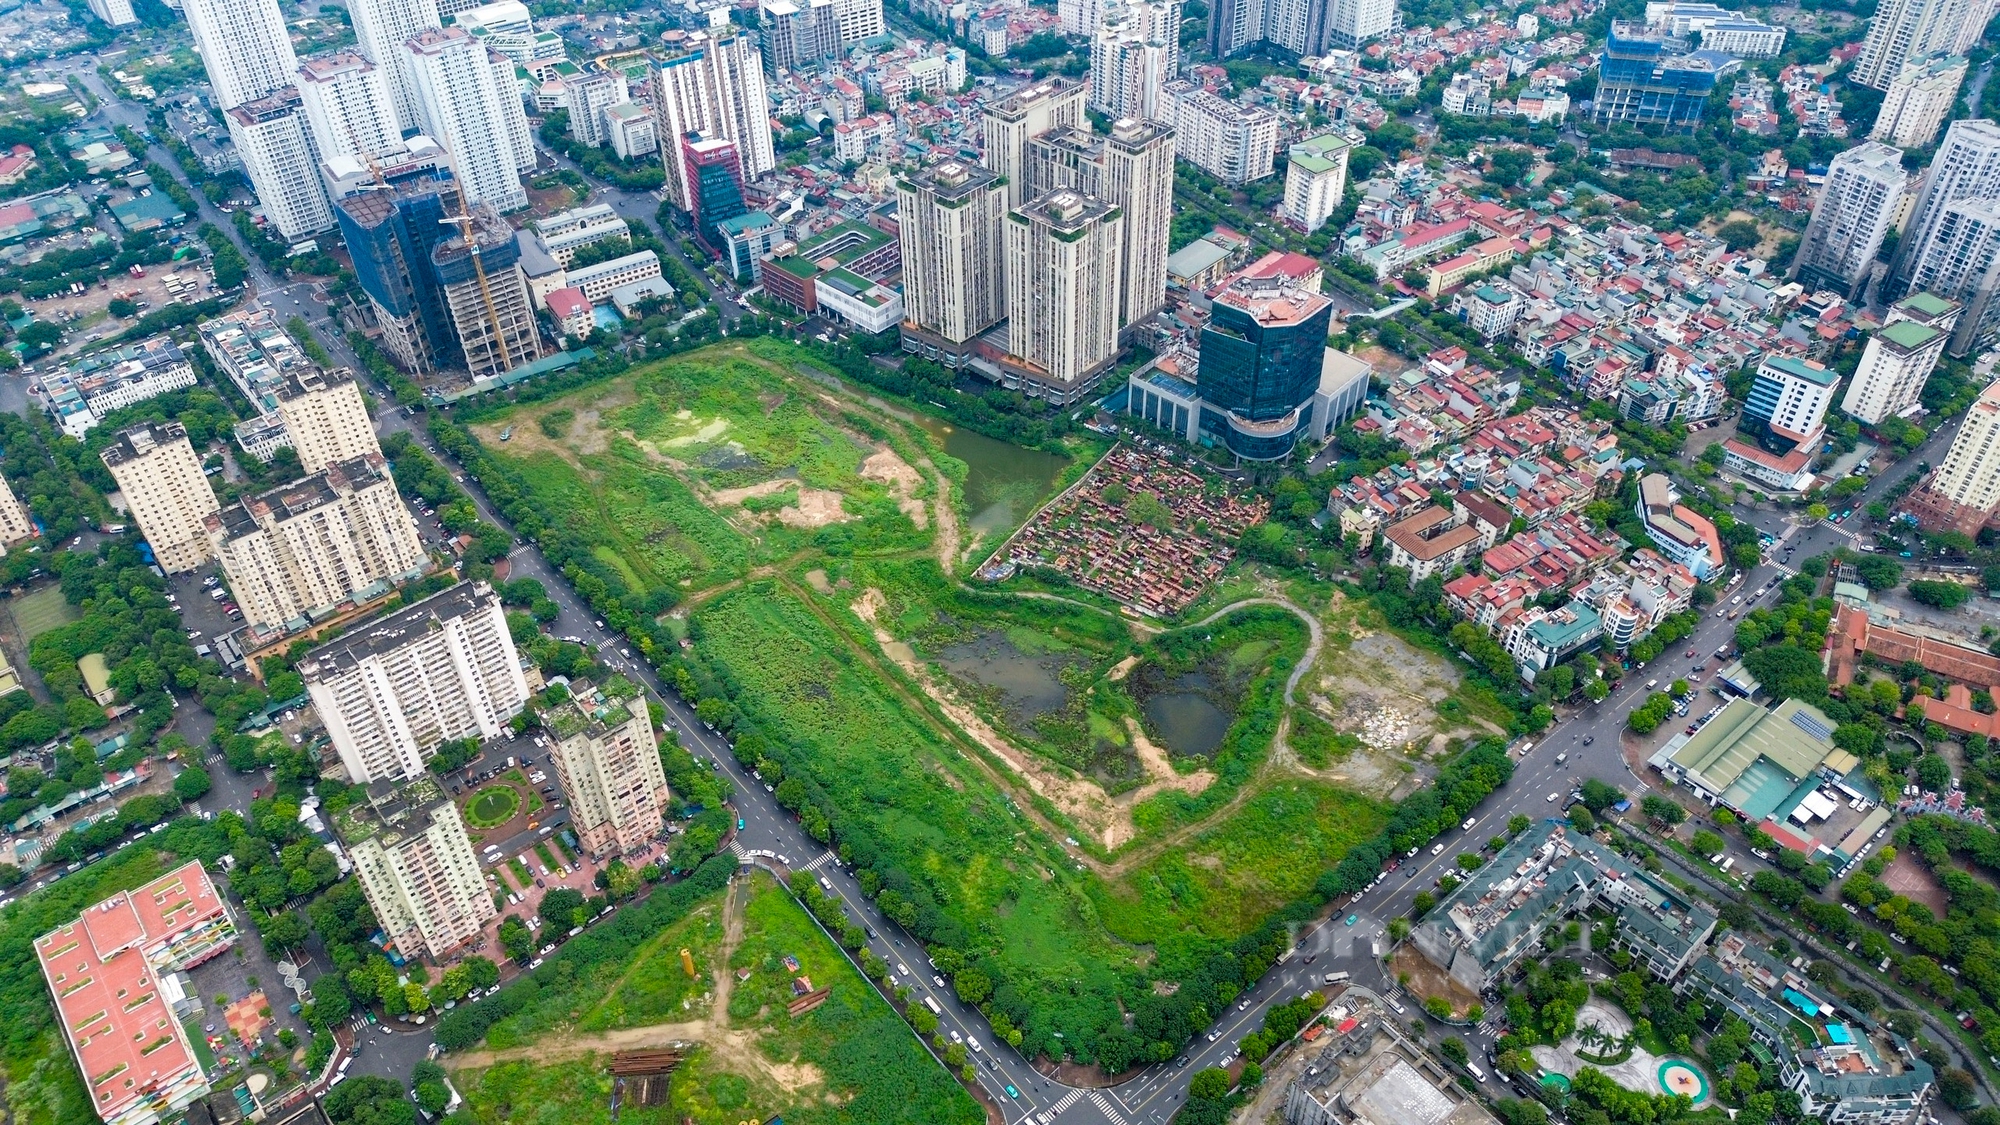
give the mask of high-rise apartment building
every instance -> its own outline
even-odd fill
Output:
[[[520,269],[521,253],[516,233],[491,205],[479,205],[472,208],[472,235],[458,234],[437,245],[431,253],[431,265],[458,351],[467,371],[475,378],[498,376],[540,358],[544,353],[527,278]]]
[[[1270,176],[1275,170],[1274,160],[1279,138],[1279,119],[1268,109],[1233,102],[1183,80],[1167,85],[1162,95],[1172,108],[1167,121],[1175,133],[1178,154],[1226,183],[1243,184]]]
[[[767,74],[813,69],[839,54],[842,45],[840,28],[833,0],[760,0],[760,12],[762,23],[761,39]]]
[[[440,142],[453,157],[453,171],[467,206],[485,203],[507,212],[528,205],[520,174],[534,167],[536,159],[511,61],[494,54],[466,30],[455,28],[420,32],[405,43],[411,62],[417,116],[426,134]]]
[[[109,26],[115,28],[133,25],[139,22],[131,0],[89,0],[88,6],[92,13]]]
[[[984,140],[983,163],[1003,178],[1009,210],[1020,206],[1032,197],[1026,185],[1029,141],[1058,129],[1082,126],[1088,87],[1066,78],[1053,77],[1019,91],[997,103],[989,104],[984,115]]]
[[[1027,147],[1027,192],[1032,199],[1065,189],[1109,202],[1123,211],[1118,321],[1121,332],[1151,321],[1165,303],[1168,233],[1172,218],[1173,164],[1177,141],[1172,129],[1162,124],[1127,118],[1116,121],[1107,135],[1076,129],[1059,129],[1030,140]]]
[[[744,200],[740,155],[737,145],[727,140],[690,134],[680,138],[685,177],[690,189],[689,209],[697,242],[714,256],[723,256],[728,240],[720,231],[720,225],[748,212]]]
[[[656,119],[650,107],[628,100],[612,107],[604,113],[613,151],[620,159],[633,160],[650,155],[660,150]]]
[[[1225,443],[1232,452],[1244,459],[1266,461],[1288,457],[1307,421],[1303,409],[1311,405],[1321,382],[1332,309],[1332,300],[1286,279],[1237,279],[1213,299],[1210,322],[1202,330],[1200,342],[1199,384],[1205,406],[1223,415]]]
[[[1892,307],[1886,325],[1868,341],[1842,403],[1842,410],[1871,427],[1890,417],[1910,414],[1920,407],[1922,389],[1947,344],[1960,311],[1958,303],[1920,292]]]
[[[1316,56],[1335,48],[1352,50],[1394,28],[1398,16],[1393,0],[1219,0],[1211,8],[1207,39],[1211,52],[1221,56],[1233,55],[1265,41],[1299,55]]]
[[[33,536],[36,532],[25,506],[20,503],[5,478],[0,476],[0,553],[4,552],[5,546]]]
[[[498,912],[459,812],[434,779],[422,776],[401,784],[382,782],[369,786],[366,802],[349,808],[334,818],[337,830],[353,860],[366,900],[392,946],[408,957],[427,957],[435,963],[471,943]]]
[[[320,161],[343,156],[370,158],[399,147],[402,137],[387,72],[352,50],[306,60],[300,67],[297,87],[308,128]]]
[[[1280,28],[1303,23],[1308,44],[1319,42],[1323,48],[1358,49],[1366,42],[1389,32],[1397,24],[1397,12],[1393,0],[1324,0],[1325,15],[1319,15],[1320,0],[1306,0],[1304,21],[1295,16],[1279,21]]]
[[[1111,367],[1117,355],[1122,297],[1119,287],[1124,216],[1116,204],[1063,189],[1035,200],[1011,212],[1005,227],[1009,327],[1007,349],[1026,369],[1020,390],[1061,406],[1078,401]]]
[[[220,509],[184,427],[175,421],[137,426],[124,431],[99,454],[117,484],[127,506],[163,570],[170,574],[187,573],[215,556],[207,533],[205,521]]]
[[[1089,106],[1113,118],[1163,119],[1162,88],[1177,75],[1179,64],[1179,29],[1181,6],[1178,0],[1129,0],[1106,7],[1092,35]]]
[[[691,196],[679,140],[693,131],[736,144],[744,183],[754,181],[777,167],[770,125],[770,110],[762,62],[752,35],[725,27],[711,31],[669,32],[653,73],[653,100],[666,175],[665,197],[681,210],[691,210]]]
[[[1848,76],[1850,82],[1886,91],[1908,62],[1936,55],[1963,55],[1978,39],[1992,13],[1991,0],[1885,0],[1870,23],[1869,32]]]
[[[1064,36],[1079,38],[1092,35],[1100,25],[1104,8],[1104,0],[1057,0],[1058,29]]]
[[[464,738],[497,738],[526,704],[529,692],[499,599],[486,585],[464,581],[307,653],[297,668],[352,783],[417,778],[442,743]]]
[[[1900,151],[1882,143],[1868,142],[1842,152],[1829,164],[1824,188],[1795,255],[1790,277],[1803,283],[1810,290],[1830,288],[1853,300],[1862,295],[1885,237],[1901,218],[1911,186],[1910,175],[1902,168]]]
[[[542,713],[543,724],[557,744],[550,757],[570,809],[570,823],[585,850],[595,856],[632,853],[646,846],[660,833],[668,791],[646,698],[636,684],[615,675],[600,686],[574,683],[569,700]]]
[[[1613,20],[1601,58],[1599,86],[1593,101],[1592,119],[1598,122],[1661,126],[1669,130],[1692,131],[1700,121],[1708,98],[1722,75],[1738,68],[1741,62],[1718,52],[1690,49],[1687,41],[1664,30],[1634,22]]]
[[[313,366],[294,370],[276,389],[277,408],[305,473],[317,473],[335,463],[382,453],[365,400],[351,370],[344,367],[328,372]]]
[[[2000,198],[1966,198],[1948,204],[1924,246],[1918,250],[1909,279],[1908,292],[1924,291],[1959,302],[1965,310],[1955,327],[1946,349],[1955,356],[1964,356],[1991,341],[2000,327],[2000,302],[1993,299],[2000,288]]]
[[[404,44],[420,32],[443,27],[437,0],[349,0],[348,9],[361,53],[381,69],[389,86],[396,118],[403,128],[416,128],[419,124],[413,62]]]
[[[1962,56],[1936,56],[1908,61],[1890,81],[1869,139],[1905,148],[1925,147],[1931,144],[1950,112],[1968,68],[1968,60]]]
[[[1284,212],[1287,219],[1307,233],[1318,231],[1342,204],[1345,195],[1350,143],[1336,134],[1324,134],[1292,144],[1288,151]]]
[[[374,455],[335,464],[299,481],[245,498],[205,518],[208,539],[250,628],[263,634],[302,623],[340,604],[386,592],[392,582],[421,573],[427,562],[413,519],[397,492],[383,457]]]
[[[1989,119],[1957,120],[1946,129],[1913,205],[1885,283],[1883,297],[1894,300],[1911,291],[1923,289],[1965,301],[1958,293],[1942,290],[1932,283],[1915,281],[1919,264],[1926,258],[1946,221],[1946,212],[1957,201],[2000,198],[2000,125]],[[1960,324],[1979,319],[1969,311]],[[1939,270],[1940,262],[1932,261],[1932,272]],[[1954,223],[1962,235],[1963,223]],[[1963,273],[1962,267],[1947,272]]]
[[[2000,506],[2000,379],[1990,383],[1963,416],[1963,424],[1939,468],[1923,486],[1909,494],[1897,508],[1914,516],[1927,531],[1952,530],[1974,536]]]
[[[571,133],[578,141],[593,147],[602,147],[609,141],[609,131],[606,113],[612,107],[628,100],[629,94],[624,76],[616,71],[590,70],[562,76],[561,82],[568,108]]]
[[[272,225],[283,239],[290,241],[330,229],[335,225],[326,189],[308,130],[298,88],[287,86],[267,95],[241,103],[224,113],[227,128],[247,176]]]
[[[182,8],[213,89],[216,107],[225,112],[294,84],[299,65],[277,0],[186,0]]]
[[[451,211],[457,211],[450,185],[424,179],[405,185],[365,192],[340,200],[334,209],[360,285],[368,297],[382,333],[379,342],[398,367],[413,374],[426,375],[456,364],[460,355],[455,332],[430,260],[433,250],[451,237],[453,228],[444,224],[447,197],[452,199]]]
[[[905,344],[954,366],[963,362],[969,341],[1005,318],[1004,261],[1005,188],[992,170],[953,161],[899,178],[897,189],[905,310]]]

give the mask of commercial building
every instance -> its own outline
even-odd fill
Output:
[[[1860,767],[1860,760],[1832,742],[1833,721],[1808,703],[1788,698],[1771,711],[1746,699],[1736,699],[1693,734],[1679,733],[1648,759],[1670,782],[1684,785],[1709,805],[1727,808],[1753,825],[1798,802],[1802,785],[1807,793],[1821,784],[1840,781]]]
[[[124,431],[99,453],[161,568],[169,574],[187,573],[215,556],[204,522],[221,508],[183,426],[174,422],[140,425]]]
[[[721,222],[718,226],[718,234],[724,240],[723,260],[732,277],[745,286],[762,283],[762,263],[770,256],[782,240],[784,230],[767,211],[758,210]]]
[[[453,174],[465,206],[487,204],[505,212],[528,206],[520,174],[534,168],[537,160],[512,62],[494,53],[464,28],[422,30],[405,43],[412,77],[415,112],[423,132],[443,145],[453,158]]]
[[[1655,0],[1646,6],[1646,24],[1663,28],[1671,35],[1683,37],[1698,36],[1701,48],[1747,58],[1773,58],[1782,53],[1787,32],[1784,27],[1760,23],[1711,3],[1670,0],[1666,2]]]
[[[1284,216],[1307,234],[1318,231],[1340,206],[1345,196],[1350,142],[1337,134],[1325,134],[1292,144],[1288,151]]]
[[[1748,421],[1759,424],[1774,438],[1797,445],[1813,445],[1821,431],[1824,415],[1831,404],[1839,378],[1837,372],[1814,361],[1783,356],[1772,356],[1759,365],[1754,382],[1744,402],[1743,417]]]
[[[1825,186],[1802,237],[1789,276],[1811,289],[1829,288],[1852,300],[1863,295],[1885,236],[1902,218],[1912,186],[1910,174],[1902,167],[1900,150],[1873,140],[1844,151],[1831,160],[1825,178]]]
[[[802,243],[781,242],[764,263],[762,277],[767,295],[808,315],[818,311],[816,279],[832,269],[842,268],[861,276],[878,280],[891,276],[901,268],[900,243],[898,237],[866,223],[851,221],[839,224]]]
[[[1488,341],[1509,333],[1522,316],[1526,303],[1520,292],[1505,282],[1492,282],[1464,288],[1451,301],[1450,312]],[[1440,271],[1433,271],[1433,277],[1439,276]]]
[[[458,350],[467,370],[475,378],[499,376],[542,357],[543,352],[528,282],[521,268],[522,252],[519,237],[489,203],[473,207],[471,228],[434,246],[429,259]]]
[[[300,68],[296,83],[307,125],[317,156],[321,162],[342,156],[369,159],[400,146],[402,127],[396,115],[394,99],[387,72],[353,50],[307,59]]]
[[[1121,255],[1124,216],[1116,204],[1063,189],[1011,211],[1005,227],[1008,328],[1007,351],[1023,365],[1014,388],[1061,406],[1080,400],[1113,365],[1118,353]]]
[[[338,462],[382,454],[366,403],[351,370],[342,368],[327,372],[314,367],[293,371],[277,389],[277,408],[305,473],[317,473]]]
[[[335,225],[326,190],[307,130],[301,96],[296,86],[286,86],[268,95],[236,105],[224,113],[229,135],[268,219],[281,238],[290,242],[330,229]]]
[[[290,36],[276,0],[183,0],[180,9],[186,18],[212,88],[215,108],[225,112],[294,84],[299,67]]]
[[[1692,131],[1700,121],[1707,100],[1722,75],[1739,67],[1737,60],[1718,51],[1690,50],[1688,42],[1663,30],[1614,19],[1601,57],[1599,86],[1593,97],[1592,119],[1598,122],[1661,126],[1674,131]]]
[[[710,31],[668,32],[653,74],[653,105],[666,170],[665,197],[678,208],[691,211],[693,198],[678,140],[692,132],[736,144],[742,182],[752,182],[777,167],[770,123],[771,113],[761,58],[751,34],[725,27]]]
[[[402,783],[380,781],[368,785],[367,800],[335,816],[336,830],[352,858],[366,898],[391,947],[410,958],[428,958],[435,963],[471,943],[498,912],[457,808],[427,774]]]
[[[1175,78],[1179,69],[1179,34],[1181,7],[1179,0],[1125,0],[1106,7],[1095,26],[1081,33],[1091,36],[1091,64],[1089,74],[1089,105],[1112,119],[1127,118],[1154,121],[1163,119],[1160,93],[1164,85]]]
[[[361,53],[381,69],[389,87],[397,121],[406,128],[418,127],[417,99],[413,65],[404,44],[421,31],[443,27],[437,0],[350,0],[349,13]]]
[[[696,240],[713,255],[720,256],[724,240],[717,229],[718,224],[747,213],[743,189],[743,176],[739,150],[732,141],[691,132],[679,138],[680,156],[689,193],[688,207]]]
[[[600,241],[617,238],[630,239],[630,230],[625,220],[619,216],[611,205],[600,203],[577,208],[534,221],[532,225],[548,252],[566,269],[573,262],[577,249]]]
[[[1175,81],[1164,89],[1161,96],[1172,108],[1166,119],[1175,131],[1178,154],[1223,181],[1234,185],[1253,182],[1273,174],[1280,127],[1277,116],[1263,107],[1239,104],[1184,81]]]
[[[1909,59],[1890,82],[1869,138],[1904,148],[1917,148],[1929,146],[1948,117],[1968,68],[1968,60],[1962,56]]]
[[[655,153],[660,150],[657,122],[651,109],[636,102],[626,101],[612,107],[604,114],[613,152],[620,158],[630,160]]]
[[[1332,309],[1331,299],[1280,280],[1242,278],[1213,297],[1210,319],[1200,335],[1200,385],[1204,404],[1222,415],[1224,443],[1237,457],[1267,462],[1289,456],[1309,418],[1311,403],[1320,381]]]
[[[873,335],[896,330],[904,318],[903,296],[894,289],[844,269],[837,268],[820,274],[815,280],[816,297],[821,312],[848,324],[860,332]]]
[[[1944,291],[1915,279],[1920,262],[1930,255],[1952,205],[1961,201],[1990,199],[2000,195],[2000,124],[1984,119],[1952,121],[1932,159],[1899,242],[1884,287],[1883,298],[1894,300],[1913,290]],[[1874,85],[1856,74],[1850,79],[1862,85]],[[1964,272],[1946,271],[1934,260],[1930,272]],[[1878,16],[1877,29],[1884,16]]]
[[[1728,561],[1719,533],[1713,522],[1680,503],[1669,478],[1658,472],[1641,477],[1638,514],[1655,546],[1666,558],[1683,567],[1698,581],[1707,581],[1721,574]]]
[[[570,823],[584,849],[592,855],[630,854],[644,848],[660,834],[668,791],[647,702],[638,685],[615,675],[601,685],[572,684],[570,699],[541,713],[543,725],[556,744],[550,757],[570,809]]]
[[[379,343],[400,369],[425,376],[461,362],[458,342],[431,259],[433,251],[451,237],[452,228],[445,225],[447,184],[421,179],[399,186],[357,194],[341,200],[334,209],[361,288],[367,296],[381,332]]]
[[[1163,124],[1122,117],[1104,135],[1077,128],[1058,129],[1029,140],[1026,149],[1027,192],[1034,199],[1062,189],[1104,200],[1119,208],[1124,218],[1119,251],[1118,326],[1122,334],[1150,323],[1165,305],[1166,269],[1172,213],[1175,133]]]
[[[1867,36],[1849,74],[1849,81],[1885,91],[1908,62],[1938,55],[1948,56],[1963,55],[1977,42],[1992,14],[1992,5],[1984,0],[1887,0],[1871,21]]]
[[[63,371],[38,378],[40,404],[64,432],[79,440],[111,412],[196,384],[193,368],[173,339],[159,335],[136,344],[99,351],[72,360]]]
[[[395,582],[420,575],[428,563],[413,522],[379,454],[338,463],[286,486],[250,496],[205,518],[208,540],[249,627],[260,634],[292,629],[337,609],[387,592]]]
[[[276,412],[278,388],[293,374],[314,366],[280,323],[274,309],[253,306],[196,325],[203,347],[216,367],[234,385],[261,415]]]
[[[560,80],[568,112],[571,135],[579,141],[593,147],[603,147],[609,140],[609,132],[605,114],[611,107],[630,99],[625,77],[617,71],[591,69],[563,75]]]
[[[1957,303],[1926,293],[1917,293],[1892,308],[1885,327],[1870,338],[1844,398],[1841,409],[1866,424],[1875,425],[1889,417],[1908,415],[1921,409],[1921,392],[1944,349],[1960,312]]]
[[[108,1125],[153,1125],[178,1118],[211,1090],[193,1042],[201,1033],[202,1002],[186,971],[234,946],[239,934],[229,908],[198,861],[191,861],[159,878],[86,907],[78,918],[34,939],[36,956],[96,1118]]]
[[[1017,91],[1003,100],[988,105],[983,118],[984,142],[982,158],[985,166],[1000,176],[1006,191],[1006,209],[1016,209],[1035,197],[1029,186],[1028,167],[1030,142],[1058,130],[1079,128],[1085,121],[1084,111],[1088,87],[1063,77],[1053,77]]]
[[[466,738],[495,738],[524,706],[530,693],[498,597],[483,583],[462,582],[309,652],[297,665],[316,710],[352,783],[407,779],[421,775],[441,743]]]
[[[1538,955],[1545,937],[1573,917],[1601,906],[1618,916],[1614,946],[1625,949],[1655,977],[1672,982],[1699,956],[1718,919],[1713,911],[1560,820],[1544,820],[1509,841],[1496,856],[1443,898],[1412,932],[1413,943],[1426,958],[1476,994],[1497,983],[1525,957]]]
[[[964,362],[971,340],[1005,318],[1004,259],[1005,187],[996,172],[953,160],[900,178],[897,187],[905,320],[903,336],[905,350],[921,351],[954,366]]]

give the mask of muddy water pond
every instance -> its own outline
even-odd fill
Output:
[[[1008,530],[1023,520],[1051,491],[1068,462],[1064,457],[991,438],[926,415],[918,417],[918,424],[941,445],[946,454],[965,463],[969,469],[964,488],[971,531],[982,534]]]
[[[1199,673],[1191,673],[1180,677],[1168,688],[1148,696],[1142,706],[1148,729],[1174,756],[1208,756],[1219,748],[1233,720],[1232,716],[1216,705],[1205,692],[1209,686],[1207,678]]]
[[[937,659],[955,676],[998,692],[1004,700],[1006,710],[1015,722],[1025,723],[1043,715],[1064,709],[1069,693],[1058,677],[1065,661],[1061,656],[1026,654],[1005,635],[996,631],[983,631],[972,638],[945,647],[937,652]]]

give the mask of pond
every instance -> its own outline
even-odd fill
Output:
[[[1038,716],[1063,709],[1067,699],[1067,690],[1058,678],[1061,659],[1025,654],[1000,632],[987,631],[939,650],[938,659],[953,675],[1000,692],[1010,715],[1016,722],[1026,722]]]
[[[1022,521],[1051,491],[1068,462],[1066,458],[987,437],[927,415],[919,415],[916,422],[941,445],[945,453],[967,464],[966,507],[971,514],[970,529],[977,534],[1006,531]]]
[[[1198,671],[1178,677],[1163,689],[1147,695],[1142,705],[1148,728],[1171,753],[1177,756],[1209,756],[1220,746],[1233,720],[1232,716],[1214,703],[1208,694],[1214,688],[1210,678]]]

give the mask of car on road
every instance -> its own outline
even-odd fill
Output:
[[[1587,735],[1583,737],[1582,741],[1584,745],[1591,745],[1594,741],[1594,736],[1590,735]]]
[[[1546,798],[1546,803],[1554,803],[1558,798],[1559,794],[1551,791]]]
[[[739,831],[744,830],[745,826],[744,818],[738,817],[736,826]]]
[[[1190,1057],[1185,1054],[1176,1059],[1174,1064],[1176,1068],[1184,1068],[1190,1064]]]
[[[1358,914],[1351,914],[1346,917],[1344,925],[1351,926],[1355,925],[1358,920]]]
[[[1006,1084],[1004,1088],[1010,1098],[1019,1099],[1019,1091],[1011,1084]]]

